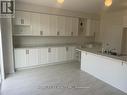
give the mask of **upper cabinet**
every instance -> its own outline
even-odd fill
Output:
[[[14,25],[30,25],[30,17],[31,13],[30,12],[26,12],[16,11],[16,16],[14,20]]]
[[[37,36],[41,34],[40,27],[40,14],[36,13],[31,13],[31,27],[32,35]]]
[[[123,21],[124,28],[125,27],[127,27],[127,12],[124,12]]]
[[[125,15],[123,19],[124,28],[125,27],[127,27],[127,15]]]
[[[100,30],[100,20],[94,19],[93,19],[79,18],[78,22],[79,20],[79,26],[78,24],[79,28],[78,27],[79,30],[78,35],[80,36],[93,37],[96,39],[94,40],[98,40],[98,38]]]
[[[93,29],[94,31],[93,27],[94,29],[93,24],[94,24],[93,20],[89,19],[87,19],[86,30],[86,35],[84,36],[94,36],[94,32]]]
[[[50,36],[57,36],[58,35],[57,32],[58,34],[57,28],[57,24],[58,26],[57,21],[57,16],[55,15],[50,15]]]
[[[78,36],[78,31],[79,19],[77,18],[72,18],[72,28],[73,36]]]
[[[66,23],[65,19],[66,21],[66,17],[62,16],[58,16],[57,19],[57,26],[58,24],[57,29],[57,35],[60,36],[66,36],[65,27]]]
[[[40,35],[43,36],[50,36],[50,15],[44,14],[40,14]]]
[[[66,17],[66,18],[65,22],[66,20],[65,30],[66,36],[72,36],[73,35],[72,28],[72,18],[70,17]]]
[[[13,30],[13,34],[19,36],[78,36],[78,30],[79,18],[69,17],[64,16],[60,16],[44,14],[34,13],[30,12],[16,11],[16,16],[13,21],[13,26],[14,26]]]
[[[31,26],[30,22],[31,24],[30,20],[31,16],[31,13],[29,12],[24,12],[16,11],[16,16],[13,21],[13,34],[16,35],[21,35],[25,36],[32,35]]]

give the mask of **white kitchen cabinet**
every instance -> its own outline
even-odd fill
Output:
[[[78,36],[78,31],[79,19],[77,18],[72,18],[72,28],[73,36]]]
[[[67,52],[66,47],[58,47],[57,50],[57,61],[59,62],[66,61],[66,50]]]
[[[26,67],[38,65],[38,49],[16,49],[14,50],[15,56],[15,68],[25,68]]]
[[[16,12],[16,18],[13,19],[13,34],[16,36],[78,36],[78,24],[79,22],[78,18],[69,17],[61,16],[52,15],[44,14],[35,13],[31,12],[17,11]]]
[[[32,35],[31,26],[30,22],[31,14],[30,12],[16,11],[16,16],[13,21],[13,34],[15,35],[19,35],[28,36]]]
[[[121,74],[119,75],[122,75],[117,78],[119,79],[118,82],[120,86],[121,84],[121,89],[125,92],[127,93],[127,80],[126,82],[127,78],[127,62],[123,62],[120,67],[121,69],[120,68]],[[120,80],[120,81],[119,82],[119,80]]]
[[[94,36],[94,31],[92,31],[93,29],[93,21],[91,19],[87,19],[86,30],[86,35],[84,36]]]
[[[26,49],[26,56],[27,62],[26,66],[34,66],[38,65],[38,49]]]
[[[50,48],[49,46],[48,51],[48,63],[53,63],[57,62],[57,48],[55,47]]]
[[[75,58],[75,47],[69,46],[70,47],[65,47],[67,48],[66,59],[69,60],[74,60]]]
[[[38,57],[39,61],[39,65],[43,64],[47,64],[48,62],[48,48],[40,48],[39,51],[39,56]]]
[[[50,36],[50,15],[46,14],[40,14],[40,35],[45,36]]]
[[[95,41],[99,42],[100,30],[100,21],[99,20],[91,19],[87,19],[86,30],[86,34],[84,35],[90,37],[88,36],[92,37],[95,37]]]
[[[40,14],[36,13],[31,13],[31,27],[32,35],[35,36],[39,36],[41,34],[40,31]]]
[[[58,36],[57,25],[57,19],[58,21],[57,16],[54,15],[50,15],[50,36]]]
[[[58,62],[69,61],[75,60],[75,47],[73,46],[69,46],[67,47],[53,47],[37,48],[30,48],[18,49],[14,49],[15,59],[15,65],[16,69],[25,68],[29,67],[36,66],[44,64],[50,64]]]
[[[66,20],[65,22],[66,18],[67,17],[62,16],[58,16],[57,19],[57,26],[58,24],[57,31],[57,36],[66,36],[65,28]]]
[[[27,60],[26,59],[26,49],[15,49],[14,52],[15,56],[14,54],[15,64],[15,68],[19,68],[26,67]]]
[[[66,20],[65,30],[66,36],[73,36],[72,27],[72,17],[66,17],[66,18],[65,22]]]
[[[127,27],[127,14],[125,15],[124,15],[123,19],[123,23],[124,27]]]
[[[29,27],[30,23],[30,17],[31,13],[29,12],[20,11],[16,11],[16,16],[14,20],[14,25],[28,25]]]

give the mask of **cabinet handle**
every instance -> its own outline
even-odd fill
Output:
[[[43,31],[40,31],[40,35],[43,35]]]
[[[21,19],[21,24],[24,24],[24,19]]]
[[[48,48],[48,52],[51,53],[51,48]]]
[[[121,65],[123,66],[124,62],[123,61]]]
[[[61,35],[59,34],[61,33],[57,32],[57,36]]]
[[[29,50],[26,50],[26,54],[29,54]]]
[[[85,54],[87,55],[87,51]]]
[[[70,50],[68,49],[70,48],[66,47],[66,51]]]
[[[71,32],[71,36],[73,36],[73,32]]]

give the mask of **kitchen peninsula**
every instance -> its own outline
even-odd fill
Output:
[[[82,48],[80,48],[76,50],[81,51],[81,70],[86,72],[99,79],[113,86],[114,87],[115,87],[127,93],[127,61],[127,57],[123,56],[116,56],[102,53],[98,50],[94,49]]]

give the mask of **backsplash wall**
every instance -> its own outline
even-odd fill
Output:
[[[73,43],[81,45],[87,42],[91,42],[94,40],[92,38],[88,37],[87,38],[83,37],[13,37],[14,45],[14,47],[18,46],[31,45],[38,45],[53,44],[73,44]]]

